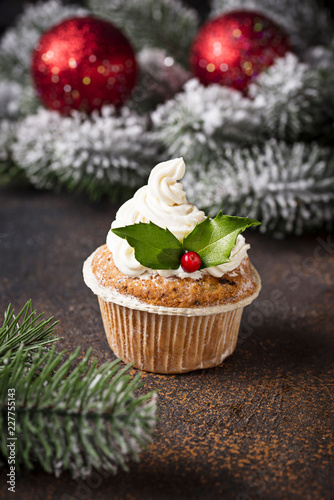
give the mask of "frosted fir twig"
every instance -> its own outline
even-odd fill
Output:
[[[255,101],[263,119],[262,126],[271,136],[292,142],[298,140],[305,140],[318,138],[323,142],[327,141],[331,143],[334,137],[334,99],[329,97],[334,86],[334,79],[331,71],[324,69],[312,69],[308,64],[301,62],[293,53],[289,53],[283,58],[278,58],[272,66],[258,76],[257,80],[250,86],[249,94]]]
[[[111,108],[105,108],[100,117],[96,112],[89,118],[74,112],[73,117],[63,117],[53,112],[36,108],[37,99],[31,95],[27,55],[32,49],[34,41],[45,28],[57,21],[57,15],[76,14],[76,7],[63,7],[59,0],[50,0],[36,7],[29,7],[15,28],[10,29],[2,41],[4,50],[0,55],[0,69],[4,69],[5,79],[0,85],[0,166],[1,182],[24,175],[36,187],[51,189],[63,188],[82,190],[95,200],[105,195],[112,200],[129,197],[136,188],[145,183],[152,166],[163,159],[182,155],[190,166],[199,165],[206,173],[206,178],[198,175],[198,191],[207,192],[207,177],[213,182],[212,206],[216,205],[219,191],[214,180],[220,162],[224,160],[226,151],[231,151],[230,161],[238,174],[230,178],[238,194],[241,188],[233,183],[238,177],[245,176],[245,191],[240,200],[247,198],[255,210],[263,205],[262,192],[252,187],[247,180],[253,176],[253,164],[259,165],[255,179],[265,179],[268,171],[264,155],[299,177],[295,165],[309,164],[308,155],[299,157],[297,152],[308,147],[294,144],[304,141],[317,141],[312,148],[325,164],[330,162],[334,133],[334,50],[332,22],[324,9],[315,5],[313,0],[299,3],[271,0],[214,0],[213,15],[236,8],[255,8],[275,20],[289,32],[301,58],[289,53],[262,73],[249,89],[249,98],[230,88],[213,85],[205,87],[194,79],[189,80],[182,91],[175,94],[189,75],[175,60],[187,65],[188,49],[197,31],[197,17],[192,9],[183,6],[178,0],[129,0],[90,0],[90,13],[109,19],[127,33],[132,43],[142,50],[138,56],[141,73],[131,99],[126,102],[119,115]],[[262,230],[276,230],[279,224],[281,233],[313,228],[308,219],[311,209],[300,210],[290,199],[290,205],[297,207],[293,213],[274,201],[275,210],[268,210],[270,222],[261,226]],[[324,187],[331,175],[315,161],[309,166],[310,183],[321,187],[319,200],[327,193],[317,176],[318,169],[324,176]],[[329,221],[332,211],[315,197],[313,225]],[[303,181],[298,186],[301,199],[310,195],[308,185]],[[308,22],[316,36],[304,29]],[[320,144],[331,146],[325,154]],[[165,59],[170,64],[173,58],[175,66],[165,66]],[[234,197],[227,194],[228,203]],[[284,139],[289,145],[276,140]],[[164,104],[156,104],[169,98]]]
[[[2,119],[0,122],[0,167],[1,183],[5,182],[3,181],[5,176],[7,181],[13,178],[15,178],[18,173],[15,168],[13,172],[13,163],[11,153],[11,147],[16,137],[17,123],[11,121],[7,119]],[[9,179],[7,177],[9,175]]]
[[[36,112],[38,105],[38,101],[35,95],[35,93],[32,87],[28,85],[22,85],[17,82],[4,79],[0,83],[0,119],[8,119],[12,121],[15,121],[23,116]]]
[[[207,161],[216,149],[218,143],[222,142],[240,144],[251,143],[258,140],[258,129],[261,123],[260,113],[256,113],[254,105],[251,100],[246,98],[238,91],[216,85],[205,87],[196,79],[192,79],[185,84],[184,91],[178,94],[172,99],[161,105],[152,113],[153,129],[154,137],[164,145],[169,157],[180,155],[187,159],[187,162],[194,160]]]
[[[54,329],[57,323],[53,321],[53,317],[47,320],[41,319],[43,314],[37,315],[35,310],[33,309],[31,301],[28,301],[18,314],[15,316],[13,307],[10,304],[4,314],[3,324],[0,328],[0,358],[4,362],[0,368],[0,372],[5,365],[9,363],[10,359],[15,357],[15,353],[20,349],[24,353],[33,351],[51,344],[59,340],[54,334]]]
[[[119,467],[128,471],[128,460],[139,460],[139,451],[150,443],[156,420],[156,396],[153,392],[138,396],[134,393],[142,386],[139,373],[133,378],[127,373],[131,365],[120,368],[120,359],[98,366],[97,359],[91,357],[91,349],[82,357],[79,347],[68,356],[45,347],[52,339],[48,336],[53,326],[50,321],[31,324],[30,319],[30,303],[19,314],[11,336],[12,309],[8,308],[5,324],[5,330],[1,330],[2,346],[0,353],[0,431],[3,438],[0,443],[1,462],[6,463],[9,452],[7,445],[9,411],[14,411],[9,403],[10,395],[15,394],[15,435],[20,437],[15,442],[15,466],[18,471],[22,466],[32,470],[37,464],[45,470],[58,476],[67,469],[73,477],[85,478],[95,469],[116,473]],[[17,350],[17,328],[22,332],[21,343]]]
[[[49,0],[46,2],[40,2],[35,5],[29,5],[19,18],[15,26],[7,30],[1,40],[0,45],[0,74],[7,79],[17,81],[20,83],[30,84],[30,74],[31,54],[36,43],[39,39],[41,35],[46,29],[71,16],[84,16],[88,11],[78,6],[64,6],[60,0]]]
[[[101,114],[93,113],[90,118],[79,113],[75,113],[70,117],[64,117],[55,112],[40,109],[36,115],[27,116],[18,127],[16,139],[12,146],[13,157],[36,187],[52,189],[64,186],[71,190],[83,190],[96,199],[105,195],[115,200],[121,193],[123,198],[144,183],[154,163],[158,147],[145,135],[148,125],[147,118],[123,108],[121,114],[117,114],[113,107],[103,107]]]
[[[271,232],[280,235],[291,233],[300,234],[304,231],[323,227],[332,228],[334,217],[334,155],[332,149],[319,147],[315,144],[296,143],[292,145],[271,140],[262,145],[239,149],[223,149],[212,158],[210,164],[205,166],[196,162],[190,165],[183,182],[189,199],[212,215],[221,209],[226,214],[245,216],[262,221],[260,231]]]
[[[329,10],[320,5],[318,1],[314,0],[293,1],[287,0],[213,0],[211,8],[211,16],[214,17],[229,11],[243,9],[254,10],[261,13],[270,18],[284,29],[294,49],[302,53],[310,47],[320,45],[326,46],[331,42],[334,26]]]
[[[146,47],[137,54],[137,59],[139,70],[138,82],[132,94],[131,98],[127,103],[130,108],[135,110],[140,113],[150,112],[156,108],[157,104],[161,103],[175,96],[175,94],[181,90],[185,82],[190,79],[191,75],[187,70],[172,57],[167,55],[166,51],[159,49]]]
[[[57,354],[53,348],[43,354],[40,348],[34,356],[31,364],[27,364],[27,355],[20,348],[13,360],[6,364],[0,372],[0,430],[3,436],[7,435],[8,389],[15,390],[15,416],[16,424],[15,433],[21,437],[16,442],[15,457],[17,470],[23,466],[31,470],[38,464],[47,472],[59,475],[67,469],[73,477],[85,478],[95,469],[116,473],[119,467],[128,471],[127,463],[130,459],[138,461],[140,449],[151,442],[151,435],[155,425],[156,399],[152,393],[137,397],[133,394],[140,386],[140,374],[133,378],[126,374],[130,366],[120,369],[118,360],[106,363],[99,367],[96,359],[91,359],[91,348],[82,359],[79,348],[66,359],[63,353]],[[7,457],[6,439],[2,439],[0,444],[2,456]]]
[[[170,57],[172,56],[186,67],[188,66],[188,56],[190,46],[198,30],[198,16],[195,10],[182,4],[181,0],[129,0],[125,1],[121,0],[88,0],[88,4],[92,10],[108,19],[123,31],[137,50],[147,47],[152,47],[164,49]]]

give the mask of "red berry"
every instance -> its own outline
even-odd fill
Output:
[[[181,266],[184,271],[188,273],[191,273],[196,271],[200,268],[201,264],[201,260],[199,255],[195,252],[191,251],[192,252],[187,252],[182,256],[181,261]]]

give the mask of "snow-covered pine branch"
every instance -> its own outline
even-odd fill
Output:
[[[148,122],[147,118],[138,115],[124,108],[119,116],[112,107],[103,107],[101,115],[93,113],[90,119],[76,112],[70,117],[63,117],[57,113],[40,108],[37,114],[26,117],[18,127],[15,141],[12,146],[13,158],[23,169],[33,185],[39,188],[53,188],[63,185],[69,189],[85,190],[92,198],[98,198],[106,194],[113,199],[121,194],[123,198],[144,183],[156,158],[156,146],[146,134]]]
[[[7,30],[1,40],[0,47],[0,74],[7,79],[17,81],[21,83],[30,84],[30,74],[31,54],[35,44],[39,39],[42,33],[51,26],[71,16],[84,16],[88,11],[78,6],[64,6],[60,0],[49,0],[46,2],[41,2],[35,5],[29,5],[25,10],[18,20],[15,26]]]
[[[123,31],[137,50],[147,47],[152,47],[164,49],[167,53],[186,66],[188,66],[188,57],[190,45],[197,33],[199,24],[197,12],[193,9],[185,5],[179,0],[88,0],[88,4],[92,11],[108,19]]]
[[[313,230],[322,227],[332,228],[334,218],[334,155],[331,149],[320,147],[314,144],[295,143],[289,146],[287,143],[270,140],[263,145],[240,149],[229,148],[212,157],[211,162],[205,167],[200,163],[190,164],[183,182],[189,199],[212,215],[221,210],[227,214],[236,214],[261,220],[260,231],[271,232],[281,235],[289,233],[299,234],[306,230]]]
[[[220,142],[233,143],[237,146],[257,142],[259,129],[261,122],[261,115],[255,112],[254,104],[250,99],[246,98],[238,91],[217,85],[211,85],[205,88],[196,78],[187,82],[184,87],[184,92],[178,94],[172,99],[161,105],[152,113],[153,129],[153,136],[165,146],[167,157],[183,156],[188,163],[195,160],[207,162],[215,151]]]
[[[301,62],[293,53],[289,53],[283,58],[278,58],[272,66],[258,76],[255,82],[250,86],[249,95],[255,100],[256,108],[260,110],[263,121],[262,125],[268,135],[291,142],[301,140],[318,139],[322,142],[332,143],[334,131],[334,98],[330,96],[334,87],[334,78],[331,71],[327,69],[312,69],[308,64]]]
[[[254,10],[270,18],[282,27],[286,32],[293,47],[299,53],[303,53],[308,47],[313,46],[322,45],[326,46],[331,42],[334,26],[330,12],[325,8],[321,6],[317,0],[304,0],[300,1],[282,0],[213,0],[211,13],[212,17],[215,17],[229,11],[243,9]]]
[[[9,29],[0,43],[0,166],[1,179],[17,178],[21,171],[34,186],[52,189],[61,186],[71,189],[82,189],[95,199],[105,194],[112,199],[120,195],[125,198],[135,189],[144,183],[150,170],[160,160],[182,155],[190,166],[197,192],[202,194],[193,200],[213,213],[225,204],[231,212],[265,220],[261,230],[287,232],[300,232],[334,219],[332,204],[333,178],[334,98],[334,52],[333,23],[327,12],[312,0],[301,2],[266,0],[213,0],[212,16],[234,9],[249,8],[257,10],[280,24],[287,32],[298,55],[288,54],[259,75],[257,80],[250,86],[248,97],[233,89],[216,85],[203,86],[187,72],[189,47],[198,30],[197,13],[177,0],[89,0],[87,9],[62,4],[61,0],[49,0],[35,6],[28,7],[15,27]],[[120,114],[106,107],[101,115],[64,117],[55,112],[38,108],[29,75],[30,54],[41,33],[50,26],[69,16],[86,14],[99,16],[114,23],[125,33],[137,50],[140,75],[132,96],[123,106]],[[316,141],[312,145],[302,144],[306,141]],[[221,165],[225,175],[221,179]],[[326,142],[328,149],[321,147]]]
[[[66,470],[75,478],[87,478],[95,469],[115,474],[118,469],[128,470],[128,460],[138,460],[140,450],[151,442],[156,420],[156,393],[137,395],[137,390],[141,387],[140,374],[132,378],[128,372],[131,365],[121,368],[119,359],[98,366],[98,359],[91,357],[92,348],[82,354],[79,347],[67,356],[62,352],[58,353],[51,345],[60,339],[53,335],[54,326],[53,317],[45,321],[42,314],[36,315],[29,301],[16,317],[10,304],[5,313],[4,321],[0,328],[0,433],[5,438],[0,441],[0,465],[5,465],[9,456],[9,450],[7,446],[9,397],[11,390],[15,392],[16,433],[20,436],[15,447],[15,466],[18,471],[22,467],[33,469],[37,466],[58,476]]]

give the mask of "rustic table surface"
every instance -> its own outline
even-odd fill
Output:
[[[236,351],[217,368],[172,376],[143,373],[144,391],[158,390],[159,419],[153,443],[142,453],[140,463],[130,463],[130,472],[121,472],[111,477],[93,476],[84,482],[74,481],[66,473],[58,479],[38,469],[33,472],[23,471],[17,480],[16,498],[28,500],[68,499],[125,500],[231,499],[235,500],[262,499],[334,499],[333,399],[334,307],[334,236],[324,233],[278,240],[249,230],[247,237],[252,246],[250,257],[262,276],[263,288],[259,299],[246,309]],[[116,208],[104,203],[96,205],[90,204],[82,197],[3,188],[0,192],[0,307],[3,312],[10,301],[18,311],[30,297],[35,308],[59,320],[56,333],[64,337],[61,345],[70,351],[80,344],[84,350],[93,345],[93,353],[103,362],[114,358],[105,338],[96,298],[83,283],[81,270],[84,259],[104,241]],[[5,470],[1,474],[0,498],[14,498],[7,490]]]

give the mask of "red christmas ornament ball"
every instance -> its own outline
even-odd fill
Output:
[[[253,11],[237,10],[223,15],[205,24],[199,32],[192,46],[190,61],[195,76],[205,85],[216,83],[229,86],[241,90],[246,89],[250,82],[254,80],[260,72],[272,65],[275,59],[284,55],[290,48],[285,32],[275,23],[262,14]]]
[[[112,104],[118,107],[128,98],[136,82],[137,66],[133,50],[128,40],[117,28],[110,23],[96,18],[86,17],[77,17],[65,20],[44,33],[36,45],[32,55],[31,72],[37,94],[47,108],[68,114],[73,110],[80,110],[88,113],[95,109],[99,109],[105,104]]]

